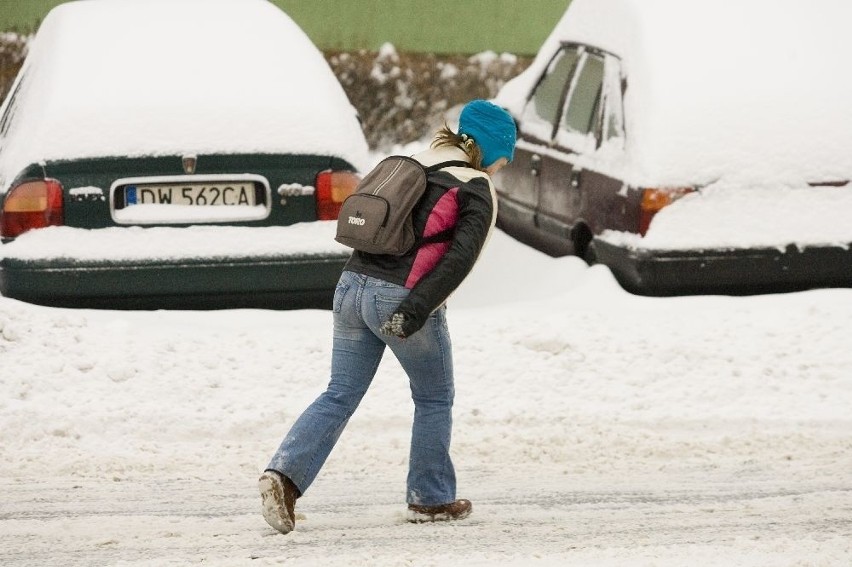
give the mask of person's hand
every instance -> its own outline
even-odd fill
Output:
[[[390,319],[384,322],[380,327],[380,332],[385,335],[390,336],[395,336],[401,338],[406,338],[410,333],[407,332],[407,321],[405,315],[399,312],[395,312]]]

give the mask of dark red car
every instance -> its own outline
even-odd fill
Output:
[[[848,219],[852,214],[852,110],[852,81],[841,71],[852,46],[852,37],[841,28],[852,14],[849,4],[823,1],[817,7],[751,0],[738,4],[735,17],[716,3],[686,3],[675,0],[574,0],[530,68],[503,88],[495,101],[510,110],[518,122],[519,138],[513,163],[498,173],[499,227],[514,237],[552,255],[573,254],[608,266],[625,289],[643,294],[748,293],[852,285],[852,233]]]

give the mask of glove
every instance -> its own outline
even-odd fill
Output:
[[[401,311],[395,311],[391,318],[380,325],[379,330],[382,334],[403,339],[410,336],[419,331],[423,324],[413,317]]]
[[[380,331],[383,335],[400,337],[405,339],[406,335],[403,330],[403,326],[405,322],[405,314],[397,312],[392,314],[391,318],[380,325]]]

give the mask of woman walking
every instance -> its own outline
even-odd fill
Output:
[[[429,173],[427,189],[413,213],[415,233],[423,239],[443,233],[453,235],[447,241],[426,241],[400,257],[354,251],[337,285],[333,305],[334,332],[330,382],[326,390],[303,412],[282,442],[259,481],[263,514],[268,524],[285,535],[295,527],[295,502],[311,485],[371,383],[386,347],[390,348],[408,376],[415,406],[407,483],[408,520],[414,522],[466,519],[472,511],[471,501],[456,498],[456,476],[450,454],[454,384],[452,355],[444,302],[470,272],[495,225],[497,202],[490,176],[512,160],[516,136],[515,122],[506,111],[488,101],[474,100],[462,109],[457,133],[445,127],[437,133],[430,149],[412,157],[426,167],[447,162],[465,162],[468,166],[454,165]]]

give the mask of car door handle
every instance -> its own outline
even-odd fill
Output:
[[[541,166],[542,158],[537,154],[533,154],[530,159],[530,172],[532,176],[536,177],[540,175],[541,170]]]
[[[574,169],[571,173],[569,179],[569,184],[572,189],[577,189],[580,185],[580,177],[582,170]]]

